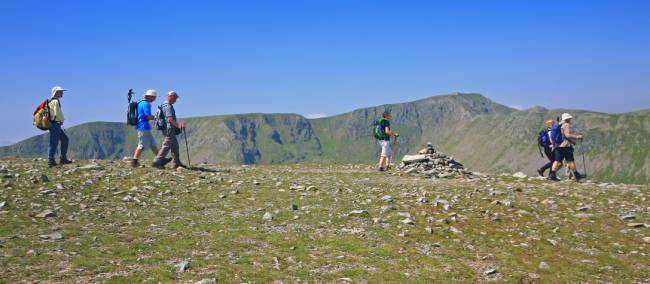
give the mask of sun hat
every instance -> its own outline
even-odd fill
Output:
[[[561,119],[563,120],[561,121],[566,121],[566,120],[574,118],[568,113],[563,113]]]
[[[432,146],[432,142],[427,142],[427,146]]]
[[[157,91],[152,89],[148,89],[144,95],[144,97],[157,97]]]
[[[176,91],[171,90],[168,92],[168,96],[176,96],[177,98],[180,97],[177,93]]]
[[[64,89],[60,86],[54,86],[51,91],[52,95],[53,95],[58,91],[62,91],[60,92],[66,91],[68,91]]]

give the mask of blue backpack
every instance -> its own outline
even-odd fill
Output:
[[[550,142],[548,134],[548,130],[544,129],[539,132],[537,140],[538,140],[538,145],[547,148],[545,147],[549,147],[551,143]]]
[[[554,145],[560,145],[563,141],[563,137],[561,129],[561,127],[558,123],[554,123],[551,128],[551,138],[553,142]]]

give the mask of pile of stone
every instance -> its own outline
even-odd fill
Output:
[[[464,177],[473,177],[470,172],[465,170],[463,165],[455,160],[451,157],[446,156],[442,153],[438,152],[431,154],[405,155],[397,169],[405,173],[418,175],[429,178],[449,178],[461,176]]]

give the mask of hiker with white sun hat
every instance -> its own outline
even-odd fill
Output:
[[[578,140],[583,138],[583,134],[571,134],[571,123],[573,116],[568,113],[563,113],[561,117],[561,121],[559,124],[559,134],[556,127],[551,127],[551,139],[556,146],[554,162],[548,177],[551,180],[557,180],[556,173],[564,159],[568,169],[572,172],[576,182],[585,177],[577,171],[577,169],[574,157],[574,145],[576,145]]]
[[[51,97],[48,102],[49,114],[49,118],[51,123],[51,127],[49,130],[49,138],[50,138],[48,150],[48,166],[52,167],[56,166],[55,155],[60,143],[60,164],[62,165],[71,163],[67,156],[69,141],[68,137],[62,128],[64,121],[64,116],[62,110],[60,101],[66,90],[60,86],[54,86],[51,90]]]

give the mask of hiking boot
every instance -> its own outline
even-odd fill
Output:
[[[547,180],[554,181],[560,181],[557,177],[555,173],[551,172],[551,174],[550,172],[547,178]]]
[[[581,174],[577,172],[575,172],[574,175],[576,181],[580,181],[582,179],[586,178],[586,176]]]
[[[540,177],[544,177],[544,170],[540,169],[537,170],[537,171]]]
[[[48,167],[50,167],[50,168],[58,166],[58,164],[54,161],[49,161],[48,163]]]
[[[70,164],[73,162],[71,161],[66,158],[62,157],[60,160],[60,163],[61,165]]]
[[[181,163],[175,163],[173,166],[174,169],[180,168],[184,168],[187,169],[187,166]]]
[[[385,171],[385,168],[383,167],[379,167],[378,171],[379,170],[381,172]]]
[[[159,162],[154,162],[150,165],[153,167],[159,169],[164,169],[167,164],[171,161],[172,161],[172,158],[166,158]]]
[[[139,167],[140,165],[138,159],[131,159],[131,166],[135,168],[135,167]]]

